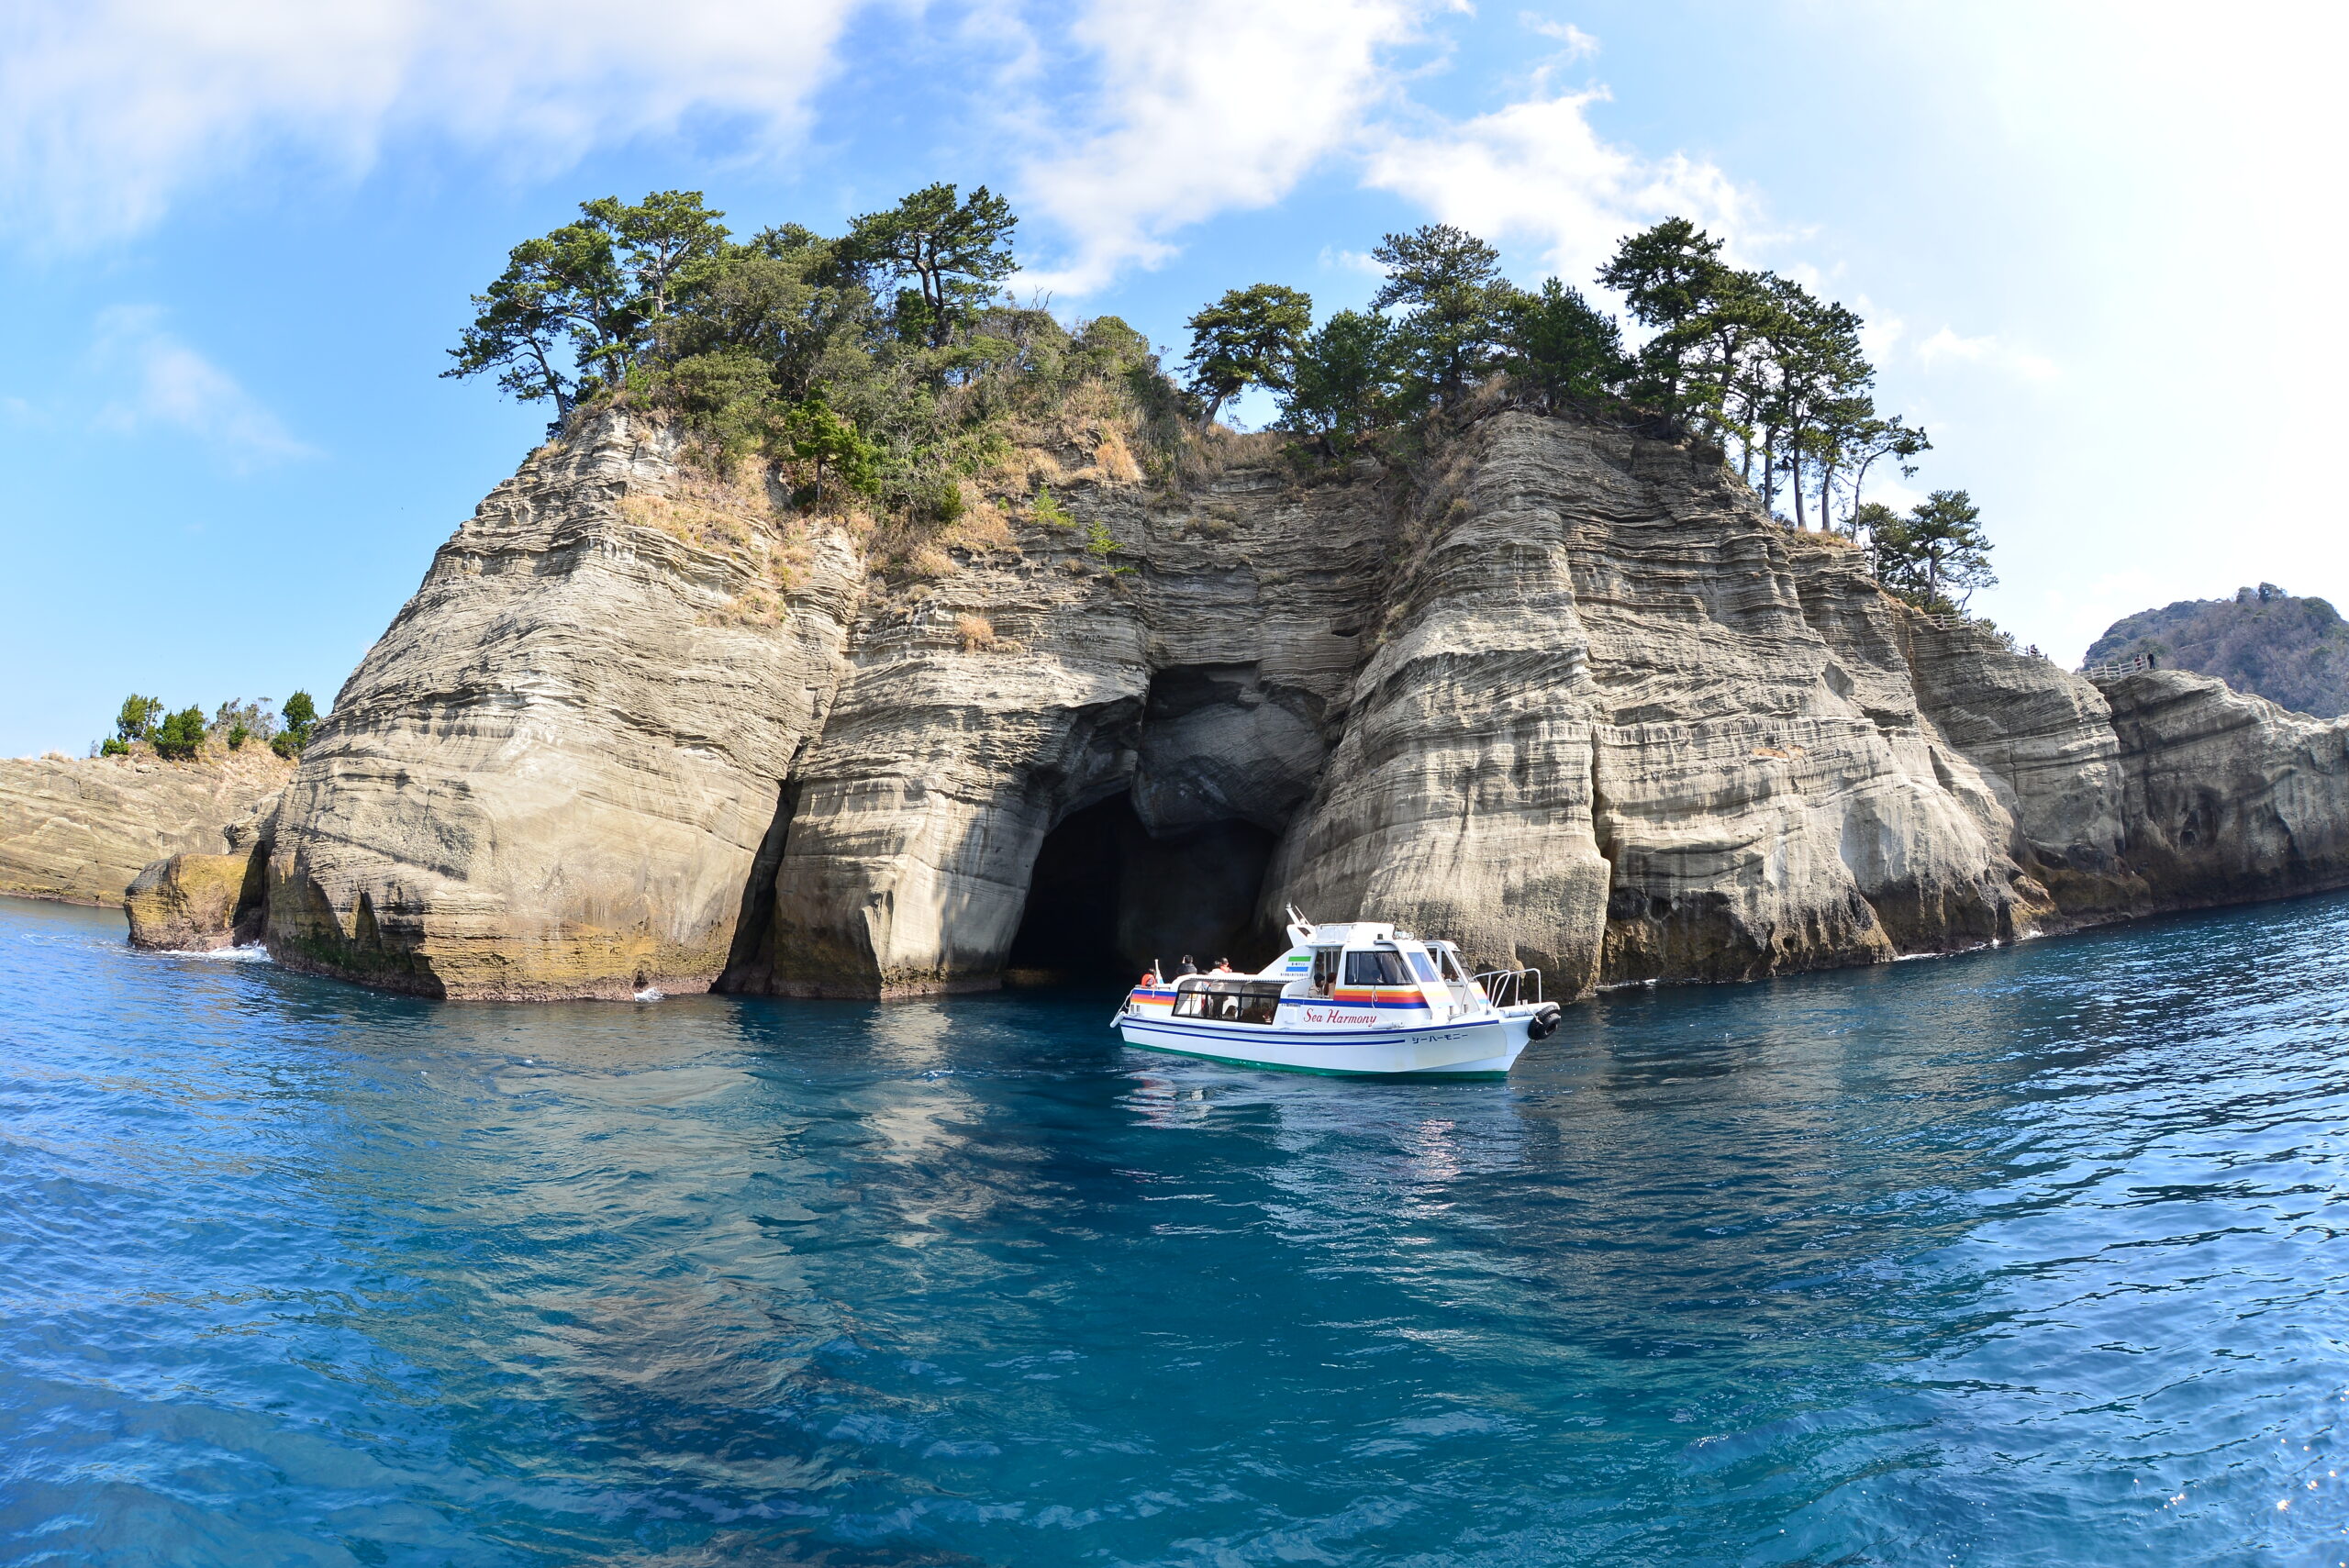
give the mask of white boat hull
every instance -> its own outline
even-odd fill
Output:
[[[1193,1020],[1131,1010],[1119,1016],[1115,1025],[1130,1046],[1240,1064],[1345,1075],[1505,1076],[1527,1045],[1533,1009],[1446,1023],[1364,1029],[1302,1029],[1225,1021]]]

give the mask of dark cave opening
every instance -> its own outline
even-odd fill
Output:
[[[1067,982],[1132,976],[1157,959],[1171,976],[1186,952],[1206,968],[1225,956],[1240,968],[1258,968],[1278,951],[1282,932],[1257,929],[1256,904],[1276,841],[1275,835],[1250,823],[1223,821],[1161,840],[1145,831],[1127,794],[1121,794],[1070,815],[1046,837],[1038,855],[1022,920],[1007,960],[1008,977],[1016,982]]]

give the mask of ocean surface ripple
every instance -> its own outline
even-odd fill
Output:
[[[879,1006],[687,996],[639,1005],[451,1006],[384,997],[254,963],[131,953],[116,914],[0,902],[0,1555],[9,1564],[2332,1564],[2349,1561],[2343,1208],[2349,1062],[2349,900],[2334,897],[2157,922],[1960,958],[1749,986],[1615,993],[1581,1008],[1503,1084],[1359,1083],[1231,1070],[1125,1051],[1105,1027],[1112,997],[1030,993]]]

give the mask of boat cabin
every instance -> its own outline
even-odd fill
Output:
[[[1464,967],[1451,942],[1421,940],[1386,923],[1360,922],[1316,927],[1299,920],[1290,926],[1291,947],[1256,975],[1186,975],[1173,982],[1147,982],[1134,990],[1130,1006],[1168,1009],[1168,1016],[1208,1021],[1311,1028],[1357,1028],[1441,1021],[1486,1008],[1493,1001]]]

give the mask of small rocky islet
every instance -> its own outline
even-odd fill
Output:
[[[1187,951],[1261,961],[1294,904],[1316,920],[1387,919],[1453,940],[1476,966],[1539,968],[1553,998],[1633,981],[1730,981],[1964,949],[2151,913],[2349,884],[2349,729],[2151,657],[2065,671],[1959,608],[1990,576],[1978,507],[1942,489],[1904,517],[1860,495],[1869,463],[1911,464],[1930,439],[1874,406],[1857,315],[1780,276],[1731,268],[1719,241],[1679,217],[1626,238],[1598,276],[1653,335],[1637,350],[1574,287],[1508,284],[1492,245],[1442,224],[1384,238],[1377,296],[1314,326],[1310,297],[1281,284],[1236,289],[1197,316],[1186,385],[1114,317],[1072,325],[1000,297],[1017,219],[1000,196],[934,184],[828,239],[789,224],[738,242],[694,192],[583,204],[581,220],[514,250],[450,371],[556,406],[549,439],[458,528],[313,733],[306,694],[291,774],[262,750],[166,765],[141,753],[0,765],[0,886],[57,898],[127,898],[134,942],[203,949],[257,938],[287,967],[434,997],[529,1000],[696,991],[870,997],[983,989],[1036,969],[1124,971]],[[1284,428],[1244,435],[1214,417],[1249,385],[1284,389]],[[171,716],[173,751],[193,751],[201,713]]]

